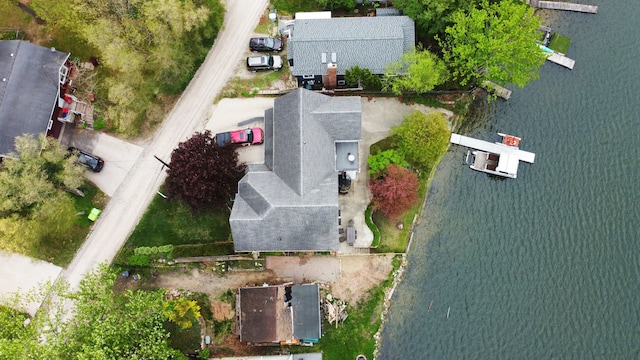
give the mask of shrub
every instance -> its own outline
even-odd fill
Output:
[[[102,130],[100,129],[106,128],[107,124],[104,118],[102,117],[98,117],[100,118],[96,119],[93,125],[93,129],[96,130]]]
[[[375,177],[385,171],[389,164],[394,164],[403,167],[409,166],[409,164],[401,153],[394,149],[390,149],[378,153],[374,155],[370,155],[368,159],[368,164],[369,168],[368,173],[371,176]]]

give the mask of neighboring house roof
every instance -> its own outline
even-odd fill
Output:
[[[256,287],[252,288],[239,288],[240,318],[240,341],[256,343],[261,343],[278,342],[276,327],[278,298],[278,287]]]
[[[338,249],[338,177],[337,158],[346,148],[357,151],[357,143],[361,136],[361,108],[360,97],[331,97],[301,89],[275,99],[274,107],[265,111],[265,163],[260,165],[249,165],[247,173],[238,184],[238,191],[229,219],[236,252],[267,251],[329,251]]]
[[[292,34],[288,41],[287,48],[287,56],[291,65],[291,74],[295,76],[312,75],[322,75],[327,73],[327,63],[332,62],[337,63],[337,75],[344,75],[345,71],[356,65],[362,68],[367,68],[374,74],[383,74],[389,64],[400,59],[401,55],[410,51],[415,45],[415,25],[413,20],[406,16],[384,16],[380,17],[361,17],[318,19],[307,19],[295,20]]]
[[[46,131],[59,95],[60,83],[60,69],[68,58],[69,54],[40,46],[21,40],[0,41],[0,106],[0,157],[14,151],[14,138],[26,133],[35,134],[45,133]]]
[[[321,323],[322,323],[320,311],[320,296],[318,284],[306,284],[304,285],[294,285],[291,289],[291,296],[292,294],[291,305],[293,308],[293,333],[295,338],[305,341],[317,342],[321,336]]]
[[[282,285],[240,288],[238,297],[240,341],[259,344],[302,341],[315,343],[321,338],[321,329],[320,296],[318,284],[305,284],[301,285],[286,286]]]

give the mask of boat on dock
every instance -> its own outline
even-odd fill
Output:
[[[471,169],[499,176],[511,178],[516,178],[519,162],[522,161],[530,163],[534,163],[536,154],[519,149],[521,138],[509,134],[497,133],[502,137],[502,141],[493,143],[453,133],[449,142],[474,149],[467,152],[466,162]]]

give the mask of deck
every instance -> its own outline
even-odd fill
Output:
[[[451,143],[456,144],[475,149],[492,153],[501,154],[505,153],[517,157],[519,160],[530,163],[534,163],[535,158],[535,154],[527,151],[521,150],[517,148],[504,145],[500,143],[495,143],[489,142],[453,133],[452,132],[450,140]]]
[[[481,86],[488,91],[494,93],[498,96],[506,100],[510,98],[512,91],[499,85],[487,80],[486,80],[482,82]]]
[[[530,6],[541,9],[559,10],[579,12],[597,14],[598,6],[573,3],[551,1],[529,0],[528,2]]]
[[[575,62],[576,61],[558,53],[552,53],[547,59],[547,60],[567,68],[572,70],[574,66]]]

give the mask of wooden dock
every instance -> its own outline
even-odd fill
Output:
[[[482,82],[481,87],[482,87],[488,91],[494,93],[500,97],[506,100],[510,98],[512,91],[499,85],[487,80],[486,80]]]
[[[528,4],[533,7],[541,9],[559,10],[579,12],[597,14],[598,6],[573,3],[552,1],[532,0],[527,0]]]
[[[569,58],[561,54],[557,53],[552,53],[547,59],[547,60],[567,68],[572,70],[574,66],[575,62],[575,60]]]

